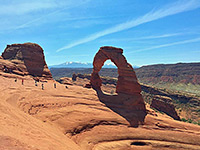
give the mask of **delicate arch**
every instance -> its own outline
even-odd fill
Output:
[[[119,48],[112,47],[108,46],[104,46],[106,47],[101,47],[99,51],[97,53],[94,58],[93,65],[93,71],[91,77],[91,81],[90,79],[91,84],[94,89],[101,89],[102,82],[98,73],[101,69],[104,64],[105,61],[109,59],[118,67],[118,75],[119,73],[118,80],[116,90],[117,93],[123,93],[132,95],[133,94],[139,93],[141,92],[141,88],[138,82],[134,71],[132,67],[127,61],[123,54],[123,49]]]

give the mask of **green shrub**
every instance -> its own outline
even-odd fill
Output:
[[[188,119],[188,121],[186,122],[192,123],[193,122],[192,119]]]
[[[187,122],[187,119],[183,118],[181,118],[181,121],[186,122]]]

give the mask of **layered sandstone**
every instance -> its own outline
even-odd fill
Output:
[[[72,80],[70,78],[66,77],[63,77],[58,80],[57,81],[62,84],[71,85],[73,85]]]
[[[0,63],[1,69],[2,70],[5,72],[10,73],[12,73],[24,76],[25,75],[30,75],[36,78],[52,79],[52,76],[45,61],[43,49],[37,44],[31,43],[26,43],[22,44],[16,44],[8,45],[2,54],[2,58],[3,58]]]
[[[13,79],[0,76],[0,98],[0,150],[126,150],[139,149],[143,150],[174,149],[178,150],[182,149],[199,150],[200,132],[200,126],[174,120],[164,114],[160,114],[154,111],[147,106],[147,114],[143,124],[135,128],[129,126],[131,122],[141,117],[143,110],[138,110],[134,109],[133,101],[136,107],[140,95],[128,94],[118,92],[118,95],[108,95],[99,90],[88,89],[75,85],[68,85],[68,88],[64,85],[56,83],[56,88],[53,86],[56,81],[51,81],[44,83],[39,83],[37,87],[31,76],[22,86],[21,82],[15,82]],[[9,65],[14,63],[8,60],[3,60]],[[44,90],[41,89],[41,84],[44,85]],[[130,103],[130,109],[127,107]]]
[[[168,97],[159,95],[155,95],[153,99],[152,100],[151,107],[163,112],[175,119],[178,120],[180,120],[180,118],[177,113],[175,109],[175,107],[172,102],[172,99]]]
[[[105,46],[106,47],[101,47],[100,49],[97,53],[94,58],[93,65],[93,70],[90,81],[93,88],[96,90],[100,100],[105,103],[109,107],[123,116],[129,121],[131,126],[136,126],[143,123],[146,113],[146,111],[144,101],[141,94],[141,88],[134,71],[132,67],[127,61],[123,54],[123,50],[120,48]],[[118,67],[118,74],[119,74],[117,83],[116,90],[117,95],[105,95],[101,90],[102,81],[98,73],[101,69],[104,64],[104,62],[109,59]]]
[[[144,124],[136,128],[130,127],[128,122],[125,117],[121,116],[117,111],[113,111],[113,107],[107,107],[107,103],[101,102],[93,89],[89,89],[74,85],[69,85],[67,90],[64,85],[57,83],[57,88],[53,87],[54,81],[50,81],[44,84],[44,90],[41,89],[41,82],[36,87],[33,79],[26,80],[24,85],[11,79],[0,76],[0,98],[0,149],[3,150],[59,150],[130,150],[134,149],[147,150],[167,150],[179,150],[181,149],[196,150],[200,149],[199,141],[200,141],[200,126],[178,121],[177,121],[165,115],[154,111],[147,106],[147,115],[145,118]]]

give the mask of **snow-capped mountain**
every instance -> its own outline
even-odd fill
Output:
[[[57,65],[50,66],[50,68],[93,68],[93,67],[92,63],[88,63],[76,62],[67,62]],[[104,64],[103,68],[116,68],[116,66],[112,64]]]

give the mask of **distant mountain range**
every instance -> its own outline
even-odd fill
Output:
[[[76,62],[67,62],[57,65],[50,66],[50,68],[93,68],[93,67],[92,63],[88,63]],[[102,67],[107,68],[116,68],[116,66],[112,64],[104,64],[104,66]]]
[[[88,63],[76,62],[64,62],[66,63],[61,63],[63,64],[49,66],[49,68],[93,68],[93,64],[92,63]],[[104,64],[103,68],[118,68],[113,64]],[[133,66],[133,68],[140,68],[137,66]]]

